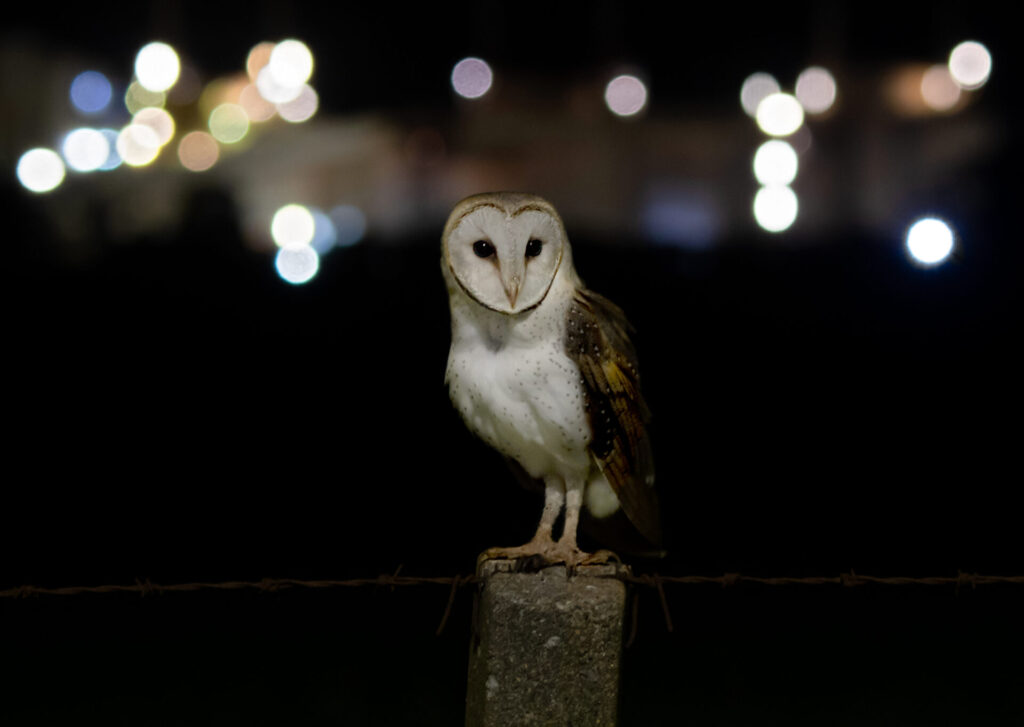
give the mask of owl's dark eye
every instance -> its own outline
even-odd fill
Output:
[[[541,253],[543,245],[542,241],[538,239],[532,239],[528,241],[525,253],[526,257],[536,257]]]
[[[493,246],[488,242],[484,240],[479,240],[473,243],[473,250],[476,255],[481,258],[487,258],[494,254],[495,250]]]

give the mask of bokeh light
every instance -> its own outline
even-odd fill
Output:
[[[151,91],[147,89],[138,81],[133,81],[126,90],[124,99],[127,110],[133,115],[142,109],[151,107],[156,108],[163,107],[166,102],[166,94],[162,92]]]
[[[977,89],[986,83],[991,73],[992,65],[991,55],[984,45],[976,41],[964,41],[956,46],[951,52],[948,62],[949,71],[954,81],[964,89]]]
[[[105,75],[97,71],[85,71],[76,76],[71,84],[69,94],[71,102],[75,108],[84,113],[98,113],[106,109],[110,104],[113,94],[112,85]]]
[[[246,71],[251,81],[255,82],[260,71],[269,64],[271,55],[275,46],[274,42],[264,41],[254,46],[250,51],[247,57],[246,64]]]
[[[489,65],[481,58],[470,57],[459,61],[454,67],[451,74],[451,84],[456,93],[464,98],[473,99],[481,97],[489,91],[493,82],[493,74]]]
[[[117,137],[116,146],[119,155],[126,164],[137,167],[147,165],[156,159],[162,146],[156,131],[150,126],[132,123],[123,128]]]
[[[105,135],[101,131],[90,128],[79,128],[72,131],[65,137],[61,150],[68,167],[79,172],[88,172],[98,170],[107,160],[110,154],[110,143]]]
[[[309,246],[313,240],[315,232],[315,220],[311,211],[306,206],[299,204],[288,204],[278,209],[273,216],[271,223],[271,236],[276,245],[284,249],[293,250]]]
[[[310,244],[322,258],[337,242],[337,233],[336,228],[329,215],[319,208],[311,207],[309,208],[314,220],[314,233]]]
[[[810,67],[801,72],[796,82],[795,91],[795,96],[808,114],[822,114],[831,109],[836,99],[837,89],[835,79],[829,71],[821,67]]]
[[[917,220],[909,227],[906,236],[906,249],[914,261],[923,266],[932,266],[940,264],[948,258],[954,248],[954,234],[952,228],[942,220],[932,217],[928,217]]]
[[[795,132],[803,124],[804,118],[803,108],[798,100],[792,95],[779,92],[764,97],[758,105],[755,117],[758,125],[764,133],[773,136],[787,136]]]
[[[276,81],[283,86],[295,88],[301,88],[312,75],[313,67],[313,57],[309,48],[301,40],[289,39],[276,44],[270,54],[269,61],[266,66]]]
[[[959,101],[961,96],[961,88],[956,84],[946,65],[936,64],[926,70],[921,79],[920,93],[926,105],[934,111],[944,112],[953,109]]]
[[[315,249],[307,245],[296,249],[280,249],[275,256],[275,268],[282,279],[292,284],[302,284],[311,280],[317,273],[319,269],[319,256]]]
[[[660,245],[674,246],[694,250],[710,249],[719,235],[720,221],[715,199],[705,190],[696,185],[668,183],[655,183],[647,192],[641,206],[640,221],[645,234],[653,242]]]
[[[98,130],[105,138],[108,144],[108,155],[106,159],[98,168],[99,171],[109,171],[118,168],[123,162],[117,150],[117,141],[119,133],[117,130],[109,128],[103,128]]]
[[[173,119],[169,113],[161,108],[147,107],[139,111],[133,116],[132,123],[147,126],[153,129],[156,134],[161,146],[167,144],[173,137],[175,130],[175,124]]]
[[[334,225],[337,237],[336,242],[338,246],[351,246],[362,240],[365,234],[367,227],[366,217],[360,208],[356,206],[347,204],[334,207],[330,212],[329,216]]]
[[[34,148],[24,153],[19,159],[16,170],[16,174],[21,184],[27,189],[33,192],[40,193],[48,192],[59,186],[65,178],[65,166],[59,155],[55,151],[45,148]]]
[[[230,144],[238,142],[246,136],[250,126],[248,117],[241,105],[226,103],[218,106],[211,112],[208,123],[209,129],[214,138],[221,143]]]
[[[173,86],[180,74],[180,61],[177,53],[171,46],[161,42],[152,42],[143,47],[137,54],[135,62],[135,75],[141,85],[148,90],[155,92],[164,92]]]
[[[646,106],[648,93],[646,86],[639,78],[631,75],[620,75],[613,79],[607,84],[604,95],[606,104],[614,114],[625,117],[632,116],[638,113]]]
[[[282,103],[286,103],[293,100],[301,93],[302,85],[294,86],[288,86],[280,83],[275,77],[268,66],[260,70],[257,76],[256,83],[257,88],[261,96],[269,102],[275,104]]]
[[[783,185],[763,186],[755,196],[753,207],[754,216],[758,225],[769,232],[781,232],[789,228],[796,219],[798,211],[798,203],[797,196],[790,187]]]
[[[277,114],[277,110],[276,106],[265,99],[259,92],[256,86],[252,84],[247,84],[241,91],[239,95],[238,103],[243,109],[251,122],[264,122],[269,120]]]
[[[299,123],[309,120],[316,112],[319,104],[319,98],[313,88],[308,85],[303,85],[298,96],[293,100],[275,105],[277,112],[286,122]]]
[[[782,91],[777,81],[772,75],[762,72],[756,72],[747,77],[742,84],[740,95],[741,104],[745,112],[752,117],[756,116],[757,109],[762,100],[768,96]]]
[[[762,185],[788,185],[795,179],[798,169],[798,156],[792,145],[785,141],[779,140],[770,140],[761,144],[754,156],[753,167],[755,176]]]
[[[212,135],[202,131],[194,131],[185,135],[178,144],[178,156],[181,163],[186,169],[196,172],[204,171],[212,167],[219,160],[219,145]]]

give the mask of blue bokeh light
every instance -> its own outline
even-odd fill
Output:
[[[72,81],[70,89],[70,99],[75,108],[84,113],[91,114],[102,112],[108,107],[113,96],[112,85],[105,75],[97,71],[86,71],[81,73]]]

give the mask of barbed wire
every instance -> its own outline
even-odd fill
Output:
[[[160,584],[138,579],[132,584],[48,587],[25,585],[0,590],[0,598],[26,598],[34,596],[66,596],[90,594],[134,593],[145,596],[206,591],[231,591],[254,590],[265,592],[276,592],[294,588],[309,589],[352,588],[373,586],[389,588],[428,585],[449,586],[448,600],[436,633],[440,635],[448,622],[459,588],[479,583],[484,579],[474,574],[436,577],[402,576],[400,567],[393,573],[370,577],[339,580],[317,580],[282,578],[266,578],[256,581],[193,582],[187,583]],[[1024,585],[1024,576],[1008,576],[958,572],[956,576],[939,576],[917,577],[863,575],[852,571],[835,576],[783,577],[763,577],[728,572],[720,576],[667,576],[659,574],[634,574],[625,568],[613,574],[598,575],[593,577],[620,579],[626,583],[651,587],[657,591],[668,631],[674,631],[664,585],[718,585],[724,588],[747,583],[769,586],[826,586],[856,587],[871,584],[890,586],[953,586],[958,593],[961,587],[1000,584]],[[636,597],[634,597],[631,643],[636,631]]]

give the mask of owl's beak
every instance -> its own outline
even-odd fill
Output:
[[[508,278],[503,280],[504,289],[511,306],[514,309],[520,288],[521,280],[518,275],[513,275]]]

